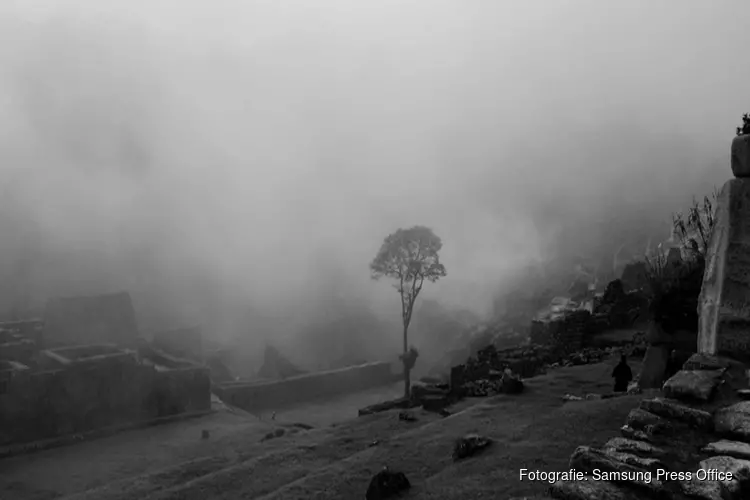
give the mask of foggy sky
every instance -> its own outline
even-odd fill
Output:
[[[485,310],[502,280],[528,262],[553,256],[557,251],[584,252],[605,240],[615,246],[612,219],[624,220],[622,232],[638,231],[640,219],[664,220],[729,177],[729,144],[742,113],[750,110],[750,66],[746,62],[747,33],[742,0],[662,2],[421,0],[216,1],[2,0],[0,12],[0,307],[62,295],[129,289],[136,297],[140,313],[169,316],[171,321],[207,321],[217,329],[233,330],[242,310],[273,310],[293,323],[315,308],[321,291],[357,298],[386,313],[400,314],[394,289],[369,280],[368,264],[389,231],[417,224],[431,226],[443,240],[448,277],[423,293],[450,303]]]

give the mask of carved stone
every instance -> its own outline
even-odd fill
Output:
[[[699,303],[699,316],[698,353],[710,355],[723,355],[741,360],[750,360],[750,179],[732,179],[725,183],[719,195],[715,215],[715,223],[709,245],[703,282]]]

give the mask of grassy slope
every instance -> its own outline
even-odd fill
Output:
[[[444,419],[423,412],[419,413],[420,422],[413,424],[398,421],[393,413],[364,417],[329,429],[277,440],[276,449],[256,458],[176,487],[147,497],[151,500],[246,499],[281,500],[309,499],[344,500],[362,497],[371,476],[384,465],[404,471],[414,485],[409,498],[459,499],[507,497],[544,494],[547,484],[519,482],[519,468],[555,471],[567,470],[570,453],[580,444],[599,444],[616,435],[627,414],[640,401],[638,396],[565,403],[559,397],[565,393],[609,392],[612,362],[600,364],[566,368],[526,381],[527,391],[521,396],[500,396]],[[481,455],[455,465],[450,458],[453,439],[467,432],[478,432],[496,439],[496,444]],[[367,446],[374,439],[380,439],[378,446]]]

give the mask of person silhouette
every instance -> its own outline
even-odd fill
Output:
[[[629,383],[631,382],[633,378],[631,369],[627,363],[627,358],[625,354],[622,354],[620,361],[613,371],[611,376],[615,379],[614,392],[627,392]]]

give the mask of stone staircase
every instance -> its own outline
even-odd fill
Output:
[[[600,449],[579,445],[570,458],[571,474],[550,486],[549,496],[561,500],[702,499],[707,500],[737,500],[750,498],[750,401],[742,400],[750,394],[744,365],[725,359],[694,354],[681,370],[663,385],[663,397],[647,398],[631,411],[620,431],[623,436],[612,438]]]

